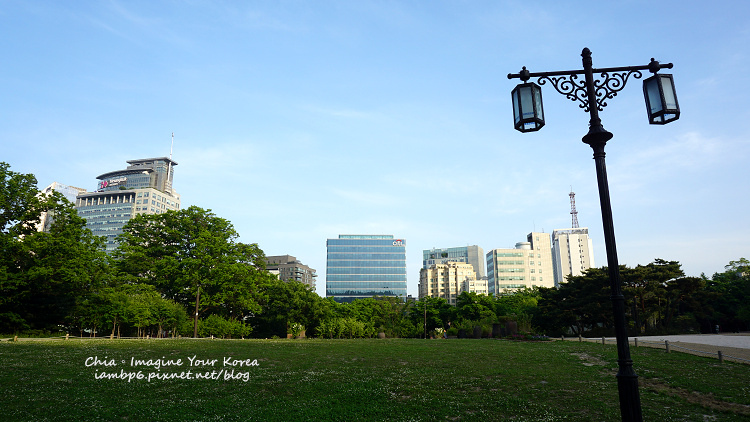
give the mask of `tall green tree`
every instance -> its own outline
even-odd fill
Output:
[[[308,286],[298,281],[281,281],[275,275],[269,273],[260,280],[258,298],[260,309],[252,320],[255,336],[264,337],[269,337],[273,336],[286,337],[290,326],[295,323],[301,324],[305,327],[307,335],[312,334],[323,320],[333,318],[333,307],[337,305],[332,300],[328,301],[321,298]]]
[[[59,193],[44,196],[37,190],[35,177],[30,174],[21,174],[10,171],[8,164],[0,163],[0,330],[13,331],[24,329],[59,329],[80,300],[108,279],[109,269],[101,238],[92,235],[83,219],[78,216],[72,204]],[[55,218],[48,232],[37,232],[36,228],[42,212],[54,213]]]
[[[666,315],[667,299],[667,282],[674,279],[684,277],[680,262],[656,259],[646,266],[638,265],[633,269],[625,268],[620,272],[623,282],[623,293],[630,304],[635,327],[635,334],[656,330],[658,326],[663,329]]]
[[[143,282],[156,286],[161,293],[190,309],[194,319],[194,335],[197,335],[198,319],[201,315],[230,315],[236,319],[242,319],[260,311],[257,301],[257,281],[265,272],[264,252],[255,244],[242,244],[237,241],[238,235],[229,220],[218,217],[209,210],[192,206],[186,209],[151,215],[139,215],[129,221],[123,229],[123,233],[119,238],[120,246],[113,254],[121,271]]]

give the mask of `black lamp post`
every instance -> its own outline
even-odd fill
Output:
[[[644,92],[650,124],[666,124],[679,118],[679,108],[676,97],[672,75],[656,74],[661,69],[674,67],[671,63],[663,65],[653,59],[648,65],[642,66],[593,69],[591,51],[584,47],[582,54],[583,70],[530,73],[524,66],[520,74],[508,74],[508,79],[519,78],[525,83],[517,85],[512,92],[515,128],[522,132],[535,131],[544,126],[544,119],[540,87],[527,81],[534,76],[540,86],[550,82],[554,88],[570,100],[580,102],[579,107],[590,113],[589,131],[582,140],[593,148],[596,167],[606,249],[617,344],[619,370],[617,376],[621,415],[623,421],[643,421],[638,386],[638,377],[634,371],[630,355],[625,316],[625,303],[621,285],[605,160],[604,144],[614,136],[604,129],[598,114],[607,105],[606,100],[614,98],[624,87],[631,75],[638,80],[642,77],[642,70],[650,70],[654,75],[644,81]],[[595,72],[602,79],[594,79]],[[579,80],[579,75],[584,75],[584,81]]]

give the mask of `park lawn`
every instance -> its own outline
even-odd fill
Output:
[[[571,342],[517,342],[502,340],[429,340],[405,339],[313,340],[98,340],[0,341],[0,421],[447,421],[619,421],[620,417],[615,374],[617,370],[615,345]],[[750,421],[750,366],[648,348],[630,348],[639,378],[644,421]],[[223,370],[218,379],[131,379],[95,379],[104,372],[142,374],[214,373],[214,378]],[[182,366],[131,366],[131,359],[182,361]],[[207,361],[217,359],[213,366],[190,367],[189,357]],[[224,366],[224,358],[258,366]],[[95,358],[118,366],[87,365]],[[225,373],[232,370],[241,379],[224,379]]]

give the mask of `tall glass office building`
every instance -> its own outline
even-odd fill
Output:
[[[126,223],[137,214],[156,214],[180,209],[180,197],[172,188],[173,173],[176,162],[167,157],[127,160],[129,165],[126,169],[109,172],[98,176],[98,188],[96,192],[80,193],[76,199],[76,208],[79,215],[86,220],[87,227],[95,235],[105,237],[106,252],[111,252],[118,246],[117,237]]]
[[[338,302],[350,302],[356,299],[378,296],[392,296],[406,298],[406,258],[405,253],[406,241],[402,239],[396,239],[391,235],[339,235],[338,239],[327,239],[327,248],[326,296],[331,297]]]

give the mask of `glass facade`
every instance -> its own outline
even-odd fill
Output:
[[[91,230],[94,235],[105,237],[106,252],[110,252],[116,248],[118,243],[116,241],[117,236],[121,234],[123,226],[134,216],[134,205],[135,193],[131,193],[103,195],[93,197],[89,197],[79,203],[83,206],[77,207],[77,211],[80,216],[86,220],[87,227]]]
[[[387,296],[406,297],[406,255],[405,251],[406,243],[405,239],[396,239],[391,235],[340,235],[338,239],[327,239],[327,248],[326,297],[332,297],[338,302],[350,302],[356,299],[377,296]]]

